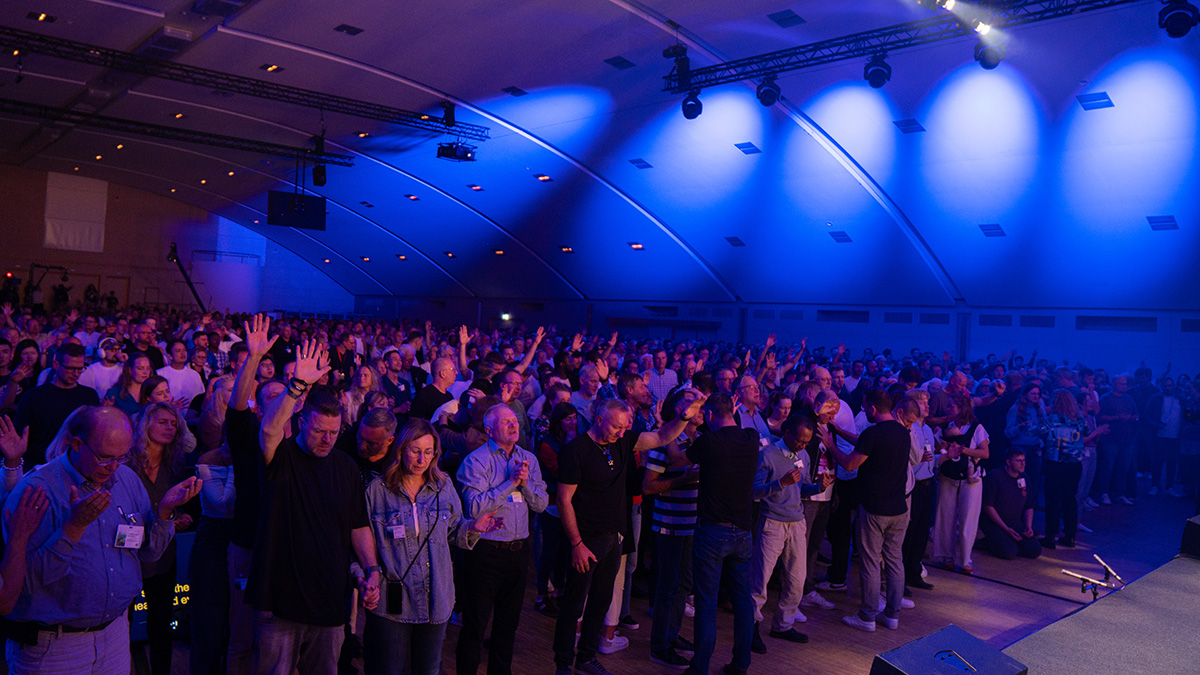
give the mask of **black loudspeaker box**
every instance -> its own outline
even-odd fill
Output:
[[[300,194],[284,191],[268,190],[267,224],[304,229],[325,231],[326,227],[326,198],[320,196]]]
[[[1196,516],[1186,521],[1181,546],[1181,553],[1196,557],[1200,557],[1200,516]]]
[[[954,625],[950,626],[908,643],[896,649],[876,656],[871,667],[870,675],[957,675],[963,673],[975,673],[979,675],[1027,675],[1028,668]]]

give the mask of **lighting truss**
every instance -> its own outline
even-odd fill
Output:
[[[390,123],[440,134],[447,133],[460,137],[483,141],[489,138],[489,127],[459,122],[448,124],[441,118],[425,114],[221,72],[155,58],[57,38],[0,25],[0,45],[5,49],[39,54],[130,73],[276,101]]]
[[[318,153],[307,148],[290,146],[128,120],[0,98],[0,114],[8,114],[71,125],[95,128],[168,140],[172,140],[282,157],[317,164],[330,164],[342,166],[353,166],[355,160],[351,156],[327,153]]]
[[[975,34],[974,25],[952,13],[944,11],[930,18],[863,32],[686,71],[682,80],[678,67],[664,77],[664,91],[678,94],[745,80],[759,80],[765,76],[852,59],[872,56],[881,52],[891,53],[895,51]],[[1043,0],[1000,3],[970,3],[981,11],[993,29],[1038,22],[1133,3],[1141,0]]]

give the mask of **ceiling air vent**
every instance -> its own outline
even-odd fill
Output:
[[[738,237],[734,236],[728,236],[724,238],[731,246],[736,247],[746,247],[745,243]]]
[[[250,0],[196,0],[193,6],[193,11],[201,15],[214,16],[212,15],[228,18],[232,16],[249,4]]]
[[[1077,100],[1081,106],[1086,111],[1115,107],[1107,92],[1090,93],[1077,95]]]
[[[789,28],[804,24],[807,21],[790,9],[769,14],[767,18],[783,28]]]
[[[910,312],[884,312],[883,319],[884,323],[897,324],[911,324],[913,321],[913,314]]]
[[[343,23],[335,27],[334,30],[352,36],[356,36],[364,32],[364,29]]]
[[[637,168],[642,169],[646,169],[653,168],[653,165],[643,159],[639,158],[635,158],[628,161]]]
[[[163,60],[169,59],[191,43],[193,35],[190,31],[169,26],[164,26],[135,50],[135,54]]]
[[[514,86],[510,86],[502,89],[502,91],[515,97],[519,97],[524,96],[528,94],[528,92],[518,87]]]
[[[762,320],[771,319],[775,319],[775,311],[768,309],[756,309],[753,313],[753,318]]]
[[[1148,216],[1147,220],[1152,230],[1156,231],[1179,230],[1178,224],[1174,216]]]
[[[742,153],[747,155],[758,154],[762,152],[756,145],[750,142],[736,143],[735,145]]]
[[[678,316],[679,310],[678,306],[643,306],[653,315],[659,317],[674,317]]]
[[[902,133],[907,134],[917,133],[927,131],[916,119],[908,118],[910,119],[896,120],[893,123]]]
[[[979,227],[985,237],[1005,237],[1006,233],[999,224],[980,224]]]
[[[844,231],[830,231],[829,234],[835,242],[840,243],[850,243],[853,241],[848,234]]]
[[[635,64],[623,56],[616,56],[604,60],[605,63],[619,70],[626,70],[635,67]]]

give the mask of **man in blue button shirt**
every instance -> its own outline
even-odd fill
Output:
[[[48,513],[30,539],[25,586],[9,619],[14,623],[7,646],[9,673],[75,672],[127,675],[130,669],[129,624],[124,615],[131,602],[142,592],[141,563],[158,560],[174,535],[174,510],[198,494],[202,482],[193,476],[168,490],[155,511],[139,478],[125,463],[132,444],[132,428],[124,413],[113,407],[83,408],[68,424],[69,442],[67,452],[22,479],[7,500],[6,512],[15,511],[21,496],[28,489],[41,487],[49,498]],[[4,523],[5,535],[9,534],[8,517]]]
[[[491,613],[495,612],[489,647],[488,675],[511,675],[514,644],[526,585],[531,546],[528,512],[543,512],[548,504],[548,494],[536,456],[517,445],[521,427],[515,413],[507,405],[499,404],[488,409],[484,416],[484,426],[490,440],[463,459],[457,476],[461,489],[466,518],[474,519],[490,512],[503,519],[504,527],[484,534],[473,550],[466,552],[467,569],[462,578],[467,584],[460,597],[463,623],[456,650],[457,672],[461,675],[473,675],[477,672],[484,633]]]

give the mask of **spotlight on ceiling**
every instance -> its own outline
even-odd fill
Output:
[[[456,162],[472,161],[476,161],[476,147],[456,141],[447,143],[439,143],[436,154],[438,158]]]
[[[995,69],[1005,57],[1005,50],[1002,44],[989,44],[981,42],[975,46],[974,55],[975,60],[979,62],[981,67],[987,70]]]
[[[886,58],[885,54],[881,53],[872,57],[865,66],[863,77],[869,83],[872,88],[880,88],[890,80],[892,75],[892,69],[890,65],[886,63]]]
[[[918,0],[918,4],[926,8],[931,9],[943,8],[949,11],[952,11],[956,4],[956,0]]]
[[[757,89],[757,97],[759,101],[763,106],[768,107],[773,105],[778,101],[781,96],[781,91],[779,86],[776,81],[776,76],[772,74],[765,77]]]
[[[1165,30],[1168,35],[1173,38],[1180,38],[1186,35],[1193,26],[1197,25],[1200,14],[1195,6],[1184,0],[1163,0],[1164,7],[1159,13],[1159,26]]]
[[[699,95],[699,90],[692,90],[682,102],[682,112],[685,119],[691,120],[696,118],[702,113],[703,107],[698,95]]]

